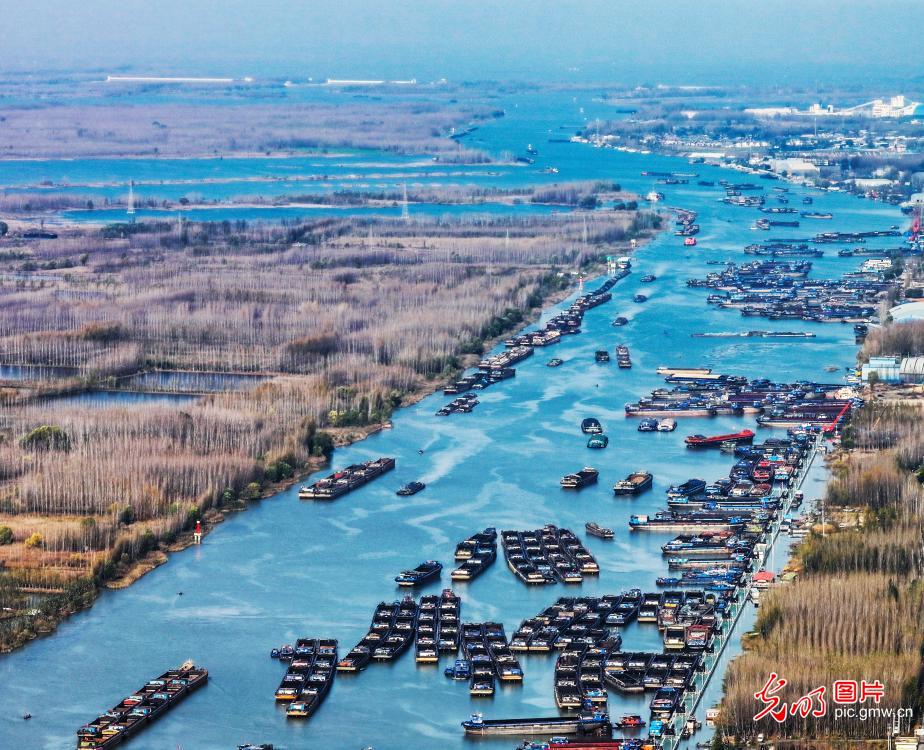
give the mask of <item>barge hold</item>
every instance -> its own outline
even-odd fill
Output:
[[[159,718],[208,681],[208,671],[187,661],[179,668],[170,670],[159,677],[148,682],[141,689],[127,697],[109,711],[77,730],[78,747],[87,750],[107,750],[118,745],[138,732],[145,726]]]
[[[651,488],[653,480],[653,476],[650,472],[642,471],[636,471],[626,477],[626,478],[615,483],[613,489],[615,495],[631,495],[638,494],[647,489]]]
[[[473,714],[469,720],[462,723],[465,733],[473,735],[575,735],[594,735],[611,736],[612,727],[607,713],[597,710],[583,711],[578,716],[564,717],[497,719],[484,719],[481,714]]]
[[[497,554],[497,533],[495,527],[488,527],[483,531],[470,537],[457,545],[455,555],[456,561],[463,561],[461,565],[452,571],[451,578],[457,581],[472,581],[495,562]]]
[[[301,487],[298,494],[299,499],[333,500],[358,488],[387,472],[395,468],[395,458],[383,457],[360,464],[351,465],[311,485]]]

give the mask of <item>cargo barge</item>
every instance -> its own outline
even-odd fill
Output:
[[[565,489],[580,489],[597,483],[598,479],[598,470],[591,467],[584,467],[583,469],[575,473],[565,475],[560,481],[561,487]]]
[[[148,682],[136,692],[128,696],[110,710],[77,730],[77,747],[83,750],[107,750],[120,744],[163,715],[207,682],[209,675],[208,671],[187,661],[177,669],[173,669]]]
[[[540,585],[553,584],[560,580],[565,583],[582,583],[584,575],[599,575],[599,565],[572,531],[549,525],[541,529],[530,531],[502,531],[501,540],[508,566],[515,576],[528,585]]]
[[[286,718],[308,718],[316,712],[330,691],[336,672],[338,642],[334,640],[301,639],[296,647],[296,654],[276,694],[276,701],[287,700]],[[296,691],[291,698],[280,698],[280,691],[293,689]]]
[[[394,458],[383,457],[360,464],[350,465],[311,485],[301,487],[298,494],[299,499],[332,500],[338,498],[364,485],[385,473],[394,469],[396,462]]]
[[[626,477],[625,479],[617,481],[614,485],[613,490],[615,495],[633,495],[638,494],[651,487],[653,482],[653,476],[650,472],[642,471],[636,471]]]
[[[441,654],[455,655],[459,649],[461,631],[460,626],[461,600],[451,589],[444,589],[440,595],[429,595],[421,597],[418,617],[415,650],[415,662],[420,663],[437,663]]]
[[[497,554],[497,530],[493,527],[488,527],[482,531],[459,543],[456,548],[454,556],[456,561],[463,561],[461,565],[451,572],[451,579],[457,581],[472,581],[495,562]]]
[[[471,735],[575,735],[611,735],[612,729],[608,714],[602,711],[584,711],[577,716],[565,717],[499,719],[484,719],[481,714],[472,714],[470,719],[462,723],[465,733]]]

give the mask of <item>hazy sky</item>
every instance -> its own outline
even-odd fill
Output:
[[[919,29],[924,13],[924,0],[751,0],[633,0],[497,0],[488,3],[475,0],[337,0],[0,0],[0,70],[111,69],[129,64],[137,72],[303,77],[490,78],[696,82],[726,79],[818,82],[849,76],[917,77],[924,72]]]

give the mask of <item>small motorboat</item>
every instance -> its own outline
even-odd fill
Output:
[[[604,539],[614,539],[614,531],[610,528],[604,527],[594,522],[587,522],[585,525],[585,529],[587,533],[593,536]]]
[[[453,666],[445,668],[444,675],[449,678],[455,680],[468,680],[471,676],[472,672],[471,667],[471,663],[469,660],[461,659],[457,659]]]
[[[637,294],[633,296],[633,301],[637,303],[642,303],[646,301],[648,299],[646,295],[641,294]]]
[[[421,491],[425,488],[425,484],[418,481],[412,481],[397,490],[396,494],[400,496],[408,496],[413,495]]]
[[[438,561],[430,560],[417,566],[415,569],[404,571],[395,578],[396,583],[400,586],[408,587],[421,585],[439,577],[443,566]]]
[[[605,434],[592,435],[587,442],[587,448],[598,449],[602,449],[607,447],[608,443],[608,438]]]
[[[611,325],[614,327],[620,327],[625,325],[629,322],[627,318],[621,316],[614,319]]]
[[[655,281],[657,277],[651,274],[646,274],[645,276],[641,277],[640,281],[644,283],[650,283]]]
[[[659,428],[659,420],[652,418],[645,418],[640,421],[638,427],[638,431],[642,432],[657,431]]]
[[[599,363],[604,363],[610,361],[610,356],[608,351],[604,350],[597,350],[595,353],[595,361]]]
[[[563,360],[559,358],[552,358],[547,364],[548,367],[558,367],[563,364]]]
[[[599,434],[603,432],[602,424],[595,418],[589,417],[582,420],[581,429],[584,434]]]
[[[661,432],[671,432],[675,430],[677,426],[676,420],[672,418],[665,418],[658,421],[657,430]]]
[[[646,723],[640,715],[632,715],[626,714],[617,722],[615,722],[613,726],[620,729],[635,729],[644,727]]]

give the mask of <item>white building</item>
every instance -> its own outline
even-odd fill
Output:
[[[771,159],[769,163],[772,170],[779,173],[804,176],[811,175],[818,175],[820,171],[816,165],[804,159],[796,158],[786,158],[782,159]]]

